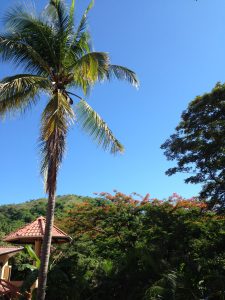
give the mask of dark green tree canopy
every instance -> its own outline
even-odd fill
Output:
[[[191,102],[186,110],[182,114],[180,123],[175,130],[175,134],[171,135],[161,147],[165,152],[167,159],[177,162],[176,166],[169,169],[165,172],[169,176],[179,172],[186,173],[189,175],[185,181],[186,183],[203,184],[200,196],[208,200],[211,206],[223,209],[225,208],[225,121],[225,85],[218,82],[211,92],[197,97]]]

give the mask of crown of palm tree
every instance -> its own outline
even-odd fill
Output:
[[[107,125],[83,98],[74,93],[74,90],[82,90],[85,96],[96,81],[114,78],[126,80],[134,86],[138,86],[138,81],[134,72],[124,67],[110,64],[108,53],[100,52],[92,52],[89,34],[87,30],[87,14],[94,4],[92,0],[81,19],[79,26],[75,29],[74,22],[74,0],[72,1],[69,13],[64,2],[59,0],[52,0],[42,13],[38,16],[25,10],[22,6],[11,9],[5,17],[6,33],[0,36],[0,54],[3,61],[10,61],[23,69],[25,73],[5,78],[0,82],[0,115],[3,116],[16,111],[23,111],[37,103],[41,92],[47,93],[49,100],[42,114],[40,141],[42,154],[42,172],[47,175],[47,193],[50,189],[50,183],[55,180],[49,172],[54,164],[57,170],[61,162],[65,148],[65,138],[69,127],[76,118],[87,132],[105,149],[109,149],[113,153],[120,152],[124,149],[122,145],[115,137]],[[73,107],[72,95],[78,99],[78,103]]]

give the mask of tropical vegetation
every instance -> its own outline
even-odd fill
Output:
[[[51,243],[51,235],[54,218],[56,188],[58,171],[62,161],[66,145],[66,138],[70,127],[76,119],[81,125],[103,148],[115,154],[124,150],[123,146],[115,137],[107,125],[82,96],[77,95],[81,91],[85,96],[97,81],[109,80],[114,78],[126,80],[135,86],[139,84],[134,72],[124,67],[111,64],[107,53],[92,51],[90,36],[86,26],[87,14],[93,5],[93,0],[85,12],[78,26],[75,28],[74,22],[75,0],[72,0],[69,10],[63,0],[51,0],[48,5],[41,14],[27,11],[23,5],[14,7],[8,12],[4,19],[5,27],[5,33],[0,35],[0,55],[3,61],[12,62],[21,69],[22,73],[7,77],[1,80],[0,91],[0,116],[4,117],[14,112],[23,112],[37,104],[41,94],[45,93],[47,102],[41,117],[41,126],[39,142],[41,151],[41,172],[45,181],[45,189],[48,196],[48,204],[46,218],[46,226],[42,249],[41,265],[39,274],[38,299],[44,300]],[[74,99],[78,100],[74,106]]]
[[[46,230],[43,243],[41,261],[29,246],[25,246],[25,251],[10,259],[13,266],[12,279],[24,281],[20,292],[26,295],[39,274],[39,287],[32,297],[39,300],[125,300],[184,300],[225,300],[225,173],[224,169],[225,161],[224,129],[225,115],[225,84],[218,83],[211,92],[195,98],[184,112],[174,134],[169,137],[161,147],[165,151],[166,159],[177,162],[166,173],[172,175],[180,172],[188,174],[185,183],[203,184],[199,198],[185,199],[175,193],[167,199],[152,199],[149,194],[143,197],[135,193],[127,195],[117,191],[112,194],[104,192],[91,197],[83,197],[75,195],[56,196],[58,172],[65,152],[67,135],[74,122],[78,122],[81,126],[102,148],[115,154],[124,150],[123,146],[116,138],[106,123],[87,101],[86,97],[95,83],[114,78],[125,80],[137,87],[139,83],[134,72],[124,67],[111,64],[107,53],[92,51],[90,34],[87,29],[87,15],[93,5],[93,1],[89,4],[77,27],[74,22],[75,0],[72,0],[69,9],[63,0],[51,0],[41,13],[26,11],[23,5],[12,8],[4,18],[5,32],[0,35],[0,57],[5,62],[11,62],[20,69],[21,73],[2,79],[0,83],[0,116],[4,118],[15,113],[23,113],[38,103],[40,98],[45,98],[46,105],[41,116],[41,127],[39,141],[41,156],[41,173],[44,179],[48,199],[38,199],[15,205],[0,206],[0,244],[6,234],[32,221],[38,216],[47,214]],[[51,249],[51,229],[54,222],[72,237],[72,242]]]
[[[65,201],[64,206],[56,219],[56,224],[70,234],[73,239],[72,243],[57,247],[52,253],[48,279],[46,299],[53,300],[84,300],[123,299],[136,300],[173,299],[180,300],[206,299],[221,300],[225,298],[225,217],[209,210],[206,203],[195,199],[184,199],[176,194],[164,200],[152,199],[147,194],[144,198],[137,195],[125,195],[116,191],[113,195],[103,193],[93,198],[81,198],[77,201],[72,200],[68,206]],[[21,270],[21,266],[29,260],[29,256],[21,255],[13,257],[14,265],[13,279],[26,278],[30,274],[28,270]],[[14,206],[15,212],[20,206],[20,212],[26,216],[35,206],[37,213],[43,202],[38,200]],[[7,213],[6,207],[2,206],[0,210],[5,209],[5,218]],[[63,196],[64,201],[68,196]]]

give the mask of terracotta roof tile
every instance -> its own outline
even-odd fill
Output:
[[[43,239],[45,228],[46,223],[46,219],[43,216],[39,217],[34,221],[32,223],[28,224],[14,232],[11,233],[4,238],[4,241],[8,242],[23,243],[21,244],[28,243],[34,243],[36,239],[37,240]],[[54,243],[67,242],[71,240],[71,238],[65,233],[57,227],[53,225],[52,236],[52,242]]]

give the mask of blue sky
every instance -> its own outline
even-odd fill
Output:
[[[118,190],[126,193],[137,192],[144,195],[149,192],[152,197],[164,198],[175,192],[187,197],[199,194],[200,186],[184,184],[185,175],[166,176],[164,171],[173,164],[167,161],[159,147],[173,132],[182,112],[195,96],[211,90],[217,81],[225,82],[225,0],[166,0],[122,0],[97,0],[89,16],[89,23],[96,51],[105,51],[110,53],[112,63],[121,64],[135,70],[141,82],[138,92],[126,83],[114,81],[110,83],[98,84],[93,90],[88,100],[104,119],[117,137],[125,145],[126,153],[114,157],[97,147],[89,137],[76,126],[70,131],[68,138],[68,148],[58,180],[58,194],[71,194],[90,195],[94,192]],[[0,177],[1,181],[0,196],[0,203],[14,203],[45,196],[42,179],[39,173],[39,155],[38,142],[40,114],[46,102],[44,97],[38,106],[25,116],[12,118],[0,124],[0,154],[1,160]],[[0,78],[15,72],[12,65],[1,65]],[[77,19],[88,3],[88,0],[77,0]],[[18,1],[10,0],[1,4],[1,15]],[[35,0],[38,9],[46,5],[46,0]]]

